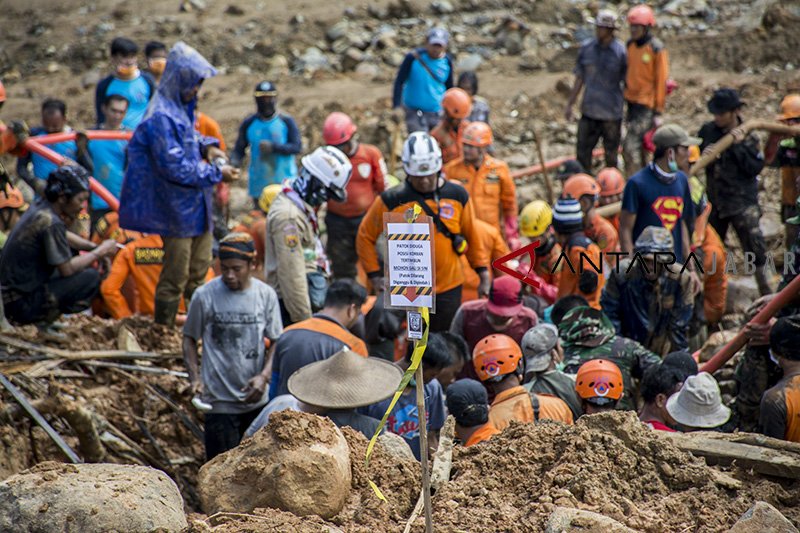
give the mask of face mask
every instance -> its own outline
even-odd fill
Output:
[[[679,169],[677,162],[673,159],[672,159],[668,161],[668,167],[671,172],[677,172]]]
[[[271,116],[275,113],[276,105],[276,101],[265,101],[257,99],[256,103],[259,114],[267,117]]]
[[[158,58],[149,60],[149,67],[151,72],[157,75],[161,75],[164,71],[166,66],[166,58]]]
[[[117,76],[123,79],[131,79],[137,76],[139,72],[138,66],[129,66],[121,65],[117,67],[116,72]]]

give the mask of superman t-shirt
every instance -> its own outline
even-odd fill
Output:
[[[634,243],[643,230],[649,226],[655,226],[664,227],[672,232],[675,248],[676,261],[680,263],[683,259],[683,249],[681,225],[681,221],[686,221],[688,229],[693,227],[693,207],[688,179],[683,172],[678,172],[674,180],[670,183],[666,183],[658,177],[657,173],[652,164],[645,167],[628,179],[624,191],[622,203],[622,209],[636,215],[632,238]]]

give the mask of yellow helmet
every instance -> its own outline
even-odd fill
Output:
[[[268,213],[272,203],[278,195],[283,189],[282,185],[278,184],[272,184],[267,186],[263,189],[258,202],[259,208],[266,213]]]
[[[540,200],[536,200],[526,205],[522,210],[520,217],[520,232],[525,236],[531,238],[543,235],[552,222],[552,208],[544,201]]]
[[[695,145],[690,145],[688,149],[689,150],[688,159],[689,163],[692,164],[700,159],[701,154],[699,146]]]

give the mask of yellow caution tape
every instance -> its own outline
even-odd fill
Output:
[[[413,377],[415,372],[419,366],[427,344],[429,329],[429,312],[427,308],[419,308],[419,312],[421,313],[424,327],[422,339],[416,343],[412,356],[410,365],[403,376],[399,385],[389,405],[368,445],[365,457],[365,469],[368,469],[370,457],[375,444],[391,412],[407,386]],[[369,484],[379,499],[386,502],[387,500],[375,484],[369,479]],[[425,386],[419,383],[415,386]]]

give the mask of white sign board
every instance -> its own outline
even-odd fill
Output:
[[[385,279],[387,283],[386,291],[389,297],[388,306],[396,308],[417,308],[421,307],[434,308],[434,285],[435,281],[433,247],[433,227],[428,217],[420,217],[413,223],[403,222],[385,221],[384,227],[387,239],[386,270]]]

